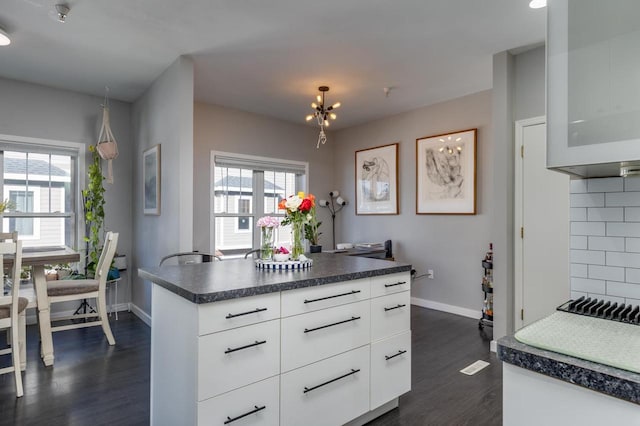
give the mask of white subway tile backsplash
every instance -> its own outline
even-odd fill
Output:
[[[625,277],[625,281],[629,283],[635,283],[640,284],[640,269],[628,268],[626,268],[625,271],[626,272]]]
[[[571,249],[570,252],[570,261],[573,263],[591,264],[598,265],[605,265],[605,252],[603,251],[576,250]]]
[[[579,278],[571,278],[571,288],[576,291],[580,291],[590,293],[594,293],[605,294],[606,284],[604,280],[599,280]]]
[[[624,190],[627,191],[640,191],[640,177],[629,177],[624,179]]]
[[[605,222],[572,222],[570,227],[571,231],[571,235],[582,235],[587,236],[591,235],[596,236],[604,236],[606,231]]]
[[[640,299],[629,298],[625,298],[625,303],[635,305],[640,305]]]
[[[572,263],[571,265],[570,263],[570,275],[571,277],[582,278],[588,278],[588,265],[584,264],[576,264]]]
[[[617,266],[633,268],[640,268],[640,253],[632,253],[610,252],[606,252],[606,266]]]
[[[585,179],[573,179],[571,180],[570,181],[570,193],[586,193],[587,191],[587,180]]]
[[[640,207],[626,207],[625,210],[625,221],[628,222],[640,222]]]
[[[607,237],[589,236],[588,239],[588,249],[593,250],[619,251],[621,252],[625,251],[625,239],[622,237]]]
[[[634,206],[640,206],[640,192],[614,192],[610,193],[606,193],[605,202],[606,207],[614,207],[621,206],[625,207]],[[589,206],[575,206],[578,207],[591,207]],[[592,195],[597,195],[595,194],[589,194]]]
[[[607,295],[629,298],[640,299],[640,284],[632,284],[621,282],[616,282],[610,281],[606,283]]]
[[[624,190],[623,182],[623,178],[619,177],[612,178],[596,178],[587,180],[587,192],[613,192],[620,191],[620,192]]]
[[[625,246],[625,251],[628,252],[640,253],[640,238],[625,238],[626,243]]]
[[[605,207],[605,193],[585,193],[583,194],[570,194],[570,207]],[[634,194],[632,193],[621,193],[624,194]]]
[[[632,237],[640,237],[640,223],[622,223],[615,222],[611,223],[606,223],[606,236]],[[576,222],[579,223],[584,223],[582,222]]]
[[[575,299],[585,295],[621,303],[630,303],[634,300],[640,305],[640,177],[626,178],[614,178],[571,180],[570,199],[570,267],[571,297]]]
[[[588,265],[588,278],[593,279],[598,279],[612,281],[625,281],[625,269],[621,267],[612,267],[597,265]]]
[[[612,207],[608,208],[587,208],[588,216],[588,221],[601,221],[622,222],[624,219],[624,209],[621,207]]]
[[[570,221],[587,221],[587,208],[581,207],[583,208],[570,208]]]

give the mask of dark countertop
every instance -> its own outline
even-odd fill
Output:
[[[640,374],[569,356],[550,351],[539,349],[520,342],[510,335],[497,340],[497,354],[499,359],[510,364],[557,379],[640,405]]]
[[[312,267],[302,270],[276,271],[259,269],[255,266],[253,259],[226,260],[206,263],[145,268],[140,268],[138,272],[140,277],[151,281],[194,303],[207,303],[262,294],[334,283],[349,280],[410,271],[411,265],[404,263],[383,260],[326,253],[306,254],[314,262]]]

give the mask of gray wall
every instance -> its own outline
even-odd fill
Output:
[[[101,122],[103,98],[8,79],[0,78],[0,134],[82,143],[88,146],[97,143]],[[114,185],[105,183],[105,229],[120,232],[117,251],[121,254],[131,255],[132,251],[132,208],[131,210],[133,153],[131,124],[130,115],[132,106],[128,103],[111,100],[111,126],[118,143],[119,157],[113,161],[114,177]],[[126,280],[122,280],[119,290],[119,303],[129,302]],[[87,148],[86,163],[92,160]],[[104,171],[106,175],[106,162],[103,162]],[[87,176],[80,184],[84,187]]]
[[[411,296],[425,300],[461,308],[469,313],[480,312],[483,299],[479,284],[482,272],[480,262],[491,240],[490,225],[494,202],[493,178],[494,146],[491,122],[491,91],[485,91],[457,99],[422,108],[355,127],[337,131],[334,138],[335,186],[350,200],[350,204],[339,214],[338,241],[353,242],[394,240],[394,257],[400,261],[411,263],[420,275],[430,269],[434,270],[435,279],[422,279],[415,281]],[[416,172],[415,153],[417,138],[461,130],[478,127],[477,152],[477,214],[472,216],[438,215],[415,215]],[[355,216],[355,202],[354,162],[356,150],[394,143],[399,141],[399,215],[387,216]]]
[[[193,67],[191,59],[181,57],[176,60],[150,87],[134,104],[132,111],[133,137],[135,141],[134,168],[134,177],[132,182],[133,226],[135,234],[135,241],[133,261],[134,270],[144,266],[157,266],[160,259],[167,254],[191,249],[193,232]],[[144,215],[142,200],[143,187],[142,172],[143,151],[157,144],[161,144],[161,214],[157,216]],[[147,314],[151,313],[151,283],[135,276],[132,298],[135,305]]]
[[[514,74],[514,120],[521,120],[545,115],[546,106],[545,102],[546,98],[546,88],[545,84],[546,80],[546,60],[545,45],[541,46],[513,56],[514,60],[514,66],[513,70]]]
[[[316,145],[319,129],[315,126],[300,124],[294,124],[251,113],[203,103],[196,103],[194,121],[194,248],[204,251],[211,251],[210,234],[210,159],[212,150],[269,157],[274,158],[309,162],[309,191],[319,198],[327,198],[334,185],[333,172],[333,149],[339,143],[332,134],[328,134],[328,142],[317,150]],[[318,218],[323,222],[321,244],[330,245],[331,222],[326,209],[318,208]]]

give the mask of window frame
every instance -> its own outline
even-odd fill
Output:
[[[86,185],[85,179],[81,179],[85,176],[86,155],[88,150],[86,145],[82,143],[12,135],[0,134],[0,160],[4,158],[3,151],[12,151],[58,155],[68,155],[77,158],[72,166],[71,183],[71,192],[73,199],[73,211],[67,212],[37,213],[24,213],[5,212],[0,215],[3,219],[10,218],[27,218],[31,217],[35,219],[44,218],[69,218],[74,231],[70,244],[71,248],[78,249],[83,241],[85,234],[85,225],[81,193]],[[4,185],[4,162],[0,161],[0,200],[5,200]],[[32,238],[24,238],[28,240]]]

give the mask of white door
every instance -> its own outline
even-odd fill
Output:
[[[515,324],[517,329],[553,313],[556,307],[569,299],[570,290],[569,279],[569,175],[546,169],[546,126],[544,117],[516,122],[516,145],[515,232],[515,316]]]

